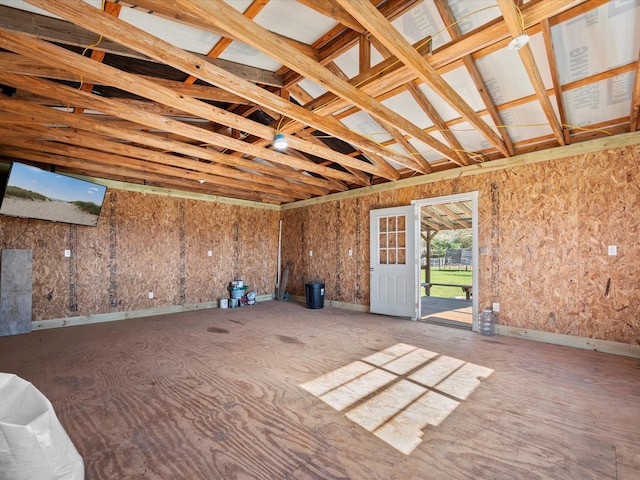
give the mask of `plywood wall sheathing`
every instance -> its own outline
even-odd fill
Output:
[[[340,290],[327,290],[327,299],[364,305],[369,303],[369,210],[409,204],[412,200],[437,197],[471,191],[479,191],[479,245],[486,253],[479,253],[479,307],[490,307],[494,301],[500,303],[499,323],[522,328],[640,345],[640,278],[637,274],[640,268],[640,146],[627,146],[609,150],[496,170],[481,174],[364,195],[283,211],[284,235],[291,237],[284,258],[300,263],[300,244],[308,256],[307,245],[319,234],[324,240],[321,250],[314,249],[314,257],[301,259],[308,264],[307,276],[321,275],[327,284],[333,286],[340,279]],[[357,231],[360,239],[353,255],[362,260],[355,271],[353,260],[343,256]],[[304,295],[301,277],[291,285],[294,294]],[[617,245],[618,256],[608,256],[608,245]],[[311,225],[308,233],[301,233],[298,225]],[[358,286],[354,280],[358,274],[364,281]]]
[[[326,284],[326,300],[367,306],[369,302],[369,213],[372,209],[408,205],[411,201],[473,191],[479,191],[478,245],[483,249],[478,258],[479,306],[489,306],[494,300],[500,303],[500,323],[515,327],[640,345],[640,241],[640,146],[633,145],[497,169],[488,167],[486,172],[358,195],[299,207],[276,210],[109,188],[97,228],[7,217],[0,217],[0,240],[2,248],[27,248],[33,250],[33,320],[139,310],[214,301],[228,296],[227,284],[238,276],[260,295],[275,293],[279,223],[282,219],[282,265],[291,262],[288,290],[292,295],[305,296],[304,283],[320,279]],[[617,256],[607,255],[608,246],[617,246]],[[74,251],[72,260],[63,256],[66,249]],[[498,204],[499,218],[493,215]]]
[[[270,210],[114,189],[109,188],[97,228],[7,217],[0,217],[0,236],[3,248],[32,248],[34,262],[33,321],[96,314],[139,310],[216,301],[229,295],[226,286],[238,276],[260,295],[273,293],[275,285],[279,211]],[[64,250],[71,250],[72,257],[64,257]],[[154,299],[149,299],[149,292],[153,292]],[[238,258],[234,262],[234,250]]]

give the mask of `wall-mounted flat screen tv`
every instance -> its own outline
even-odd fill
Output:
[[[0,215],[37,219],[91,226],[96,226],[99,218],[106,191],[105,186],[68,176],[51,172],[14,161],[10,169],[0,208]]]

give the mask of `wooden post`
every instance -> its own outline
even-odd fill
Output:
[[[425,282],[428,284],[431,282],[431,264],[430,260],[431,256],[431,247],[430,245],[432,237],[432,232],[427,228],[427,261],[425,273]],[[425,288],[425,292],[426,296],[430,296],[430,286],[428,285]]]

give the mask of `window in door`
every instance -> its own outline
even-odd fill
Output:
[[[406,264],[406,215],[403,214],[399,215],[392,215],[379,217],[378,232],[379,230],[379,264],[394,265],[402,265]]]

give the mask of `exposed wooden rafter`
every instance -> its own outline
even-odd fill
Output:
[[[538,100],[553,132],[560,145],[564,145],[565,143],[563,128],[556,115],[548,95],[538,68],[534,58],[530,44],[528,43],[517,50],[534,89]],[[512,37],[515,38],[525,33],[524,24],[524,20],[522,14],[512,0],[497,0],[506,24]]]
[[[142,31],[109,16],[100,14],[83,2],[78,0],[67,1],[53,0],[49,1],[37,0],[28,0],[30,3],[53,12],[71,21],[83,21],[86,27],[127,44],[145,54],[151,56],[187,73],[237,94],[257,103],[265,105],[275,111],[321,130],[367,151],[391,158],[401,163],[406,162],[406,157],[386,149],[378,144],[351,131],[338,122],[330,118],[324,118],[286,101],[280,97],[230,74],[208,62],[204,62],[188,53]]]
[[[57,18],[46,17],[0,5],[0,28],[27,34],[45,40],[61,44],[83,48],[96,42],[99,36],[73,23],[66,22]],[[281,75],[261,69],[219,59],[208,59],[203,55],[194,54],[204,61],[208,61],[219,67],[245,80],[267,85],[282,86],[283,82]],[[98,50],[125,57],[148,61],[155,61],[150,57],[139,53],[122,44],[113,41],[104,35]]]
[[[470,54],[462,57],[462,61],[465,67],[473,81],[491,118],[495,125],[502,126],[502,121],[494,101],[491,96],[479,70],[476,65],[472,55]],[[462,36],[461,30],[448,4],[443,0],[436,0],[435,4],[446,25],[449,33],[454,40]],[[510,156],[515,152],[511,139],[504,128],[499,127],[498,131]],[[459,144],[456,139],[449,139],[451,145]]]
[[[157,101],[162,104],[173,106],[203,118],[241,128],[264,138],[273,139],[274,131],[270,128],[231,114],[195,99],[178,95],[174,91],[142,78],[131,78],[123,72],[114,71],[113,67],[100,64],[56,46],[26,36],[14,34],[10,35],[0,29],[0,43],[3,47],[33,58],[42,58],[52,64],[60,65],[64,64],[66,68],[78,74],[108,82],[117,87],[126,89],[144,97]],[[281,157],[281,161],[286,163],[286,158],[283,154],[208,131],[206,142],[227,147],[248,154],[277,161],[277,157]],[[358,162],[343,155],[341,161],[353,164]],[[300,140],[295,143],[300,149],[305,146],[304,141]],[[319,150],[315,145],[309,145],[309,150]],[[336,153],[327,149],[327,154],[332,156]]]
[[[184,8],[192,11],[206,21],[211,23],[230,32],[237,38],[259,50],[268,52],[272,56],[291,68],[296,70],[315,82],[342,97],[370,114],[375,118],[421,141],[448,158],[455,159],[455,154],[450,148],[424,132],[409,122],[405,118],[366,95],[346,81],[338,77],[313,59],[294,51],[281,42],[265,29],[250,21],[223,2],[216,0],[174,0]],[[413,162],[397,157],[393,159],[410,168]],[[388,152],[377,152],[384,157],[391,157]]]
[[[421,80],[438,93],[451,107],[455,109],[502,152],[506,156],[510,155],[502,140],[479,116],[467,103],[408,42],[397,30],[393,28],[385,17],[367,0],[336,0],[362,24],[401,61]],[[453,161],[453,157],[448,157]]]
[[[273,0],[254,0],[238,3],[225,0],[105,0],[101,6],[81,0],[25,0],[0,7],[0,162],[18,160],[75,174],[276,204],[317,201],[317,197],[424,175],[440,177],[446,170],[486,168],[475,164],[638,130],[640,111],[639,57],[622,47],[616,53],[627,57],[612,67],[601,56],[592,61],[595,46],[581,59],[574,43],[584,25],[596,45],[596,35],[616,44],[624,40],[619,33],[611,37],[609,29],[618,26],[617,32],[634,31],[630,9],[638,13],[638,6],[621,6],[611,0],[500,0],[488,7],[458,8],[454,0],[297,0],[284,3]],[[525,31],[535,41],[516,52],[507,51],[509,40]],[[273,146],[274,134],[283,133],[289,145],[278,151]],[[281,22],[283,7],[300,22]],[[506,72],[519,81],[517,88],[507,88]],[[25,3],[46,11],[47,15],[30,12]],[[454,220],[459,210],[437,212]],[[604,5],[612,15],[598,15]],[[612,103],[603,101],[603,88]]]

